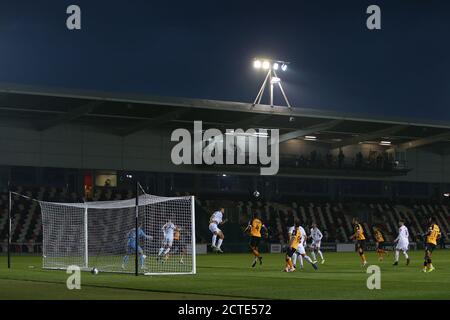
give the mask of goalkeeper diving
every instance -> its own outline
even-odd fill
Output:
[[[142,222],[138,227],[138,237],[136,237],[136,228],[131,229],[128,233],[127,236],[127,253],[123,258],[122,269],[126,269],[129,259],[129,255],[134,254],[135,254],[136,250],[136,246],[137,244],[138,256],[139,254],[140,267],[144,269],[144,262],[146,258],[146,256],[143,251],[142,247],[138,244],[139,239],[143,238],[148,240],[152,240],[153,238],[152,236],[148,235],[146,235],[142,228]]]

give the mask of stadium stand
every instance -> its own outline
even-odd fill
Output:
[[[286,167],[301,168],[328,169],[354,169],[361,170],[384,171],[394,171],[406,167],[405,163],[394,159],[392,155],[384,152],[371,151],[365,156],[360,152],[346,156],[341,150],[340,155],[334,155],[329,152],[323,155],[320,150],[312,150],[309,155],[301,154],[297,156],[285,156],[280,160],[281,165]]]
[[[331,202],[315,200],[311,201],[276,202],[266,201],[197,199],[196,207],[197,223],[197,242],[209,243],[208,219],[211,213],[220,206],[225,207],[229,222],[225,227],[228,243],[242,242],[245,238],[242,232],[250,218],[251,212],[258,212],[269,229],[269,243],[286,243],[286,231],[294,218],[300,220],[304,226],[309,226],[313,223],[317,223],[324,233],[326,242],[342,243],[347,242],[352,232],[351,220],[353,216],[363,212],[367,218],[364,222],[363,226],[369,239],[373,239],[371,227],[376,225],[383,231],[388,242],[393,241],[396,236],[398,219],[404,219],[410,229],[411,240],[420,242],[425,231],[424,228],[426,216],[435,215],[444,234],[450,233],[450,207],[446,204],[429,202],[415,203],[395,203],[381,200],[371,201],[359,201]],[[42,239],[42,231],[39,205],[35,202],[17,196],[13,196],[14,207],[12,221],[12,237],[13,251],[27,253],[39,252]],[[14,191],[39,200],[63,202],[78,202],[83,201],[80,197],[64,188],[46,187],[16,187]],[[134,192],[129,189],[107,188],[99,188],[94,191],[93,199],[102,201],[134,198]],[[1,193],[0,198],[0,240],[2,244],[1,249],[4,253],[7,233],[8,193]]]

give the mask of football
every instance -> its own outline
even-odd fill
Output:
[[[253,194],[255,198],[258,198],[260,195],[259,191],[255,190]]]
[[[92,268],[91,272],[93,275],[97,275],[99,273],[98,269],[94,267],[95,268]]]

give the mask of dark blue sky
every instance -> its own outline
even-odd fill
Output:
[[[368,1],[362,0],[323,1],[319,0],[295,1],[212,0],[206,1],[167,0],[161,1],[140,0],[118,1],[83,0],[12,1],[0,0],[0,82],[56,87],[73,88],[243,101],[252,102],[264,75],[252,68],[252,58],[261,55],[292,61],[289,70],[283,74],[284,85],[293,106],[401,117],[450,121],[450,1],[414,0]],[[65,26],[66,7],[70,4],[79,4],[82,10],[82,31],[68,31]],[[370,31],[366,29],[366,7],[371,4],[379,4],[382,10],[382,31]]]

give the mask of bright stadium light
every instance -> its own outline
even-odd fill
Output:
[[[260,59],[256,58],[253,63],[253,66],[257,69],[261,69],[267,70],[267,74],[265,79],[252,106],[253,108],[256,104],[260,104],[263,95],[267,85],[269,85],[269,96],[270,106],[272,107],[274,106],[273,99],[273,89],[274,85],[278,85],[285,101],[286,105],[290,108],[292,108],[288,100],[281,83],[281,79],[277,75],[276,71],[279,70],[280,66],[282,71],[286,71],[288,62],[281,61],[277,60],[265,59],[264,58]]]

